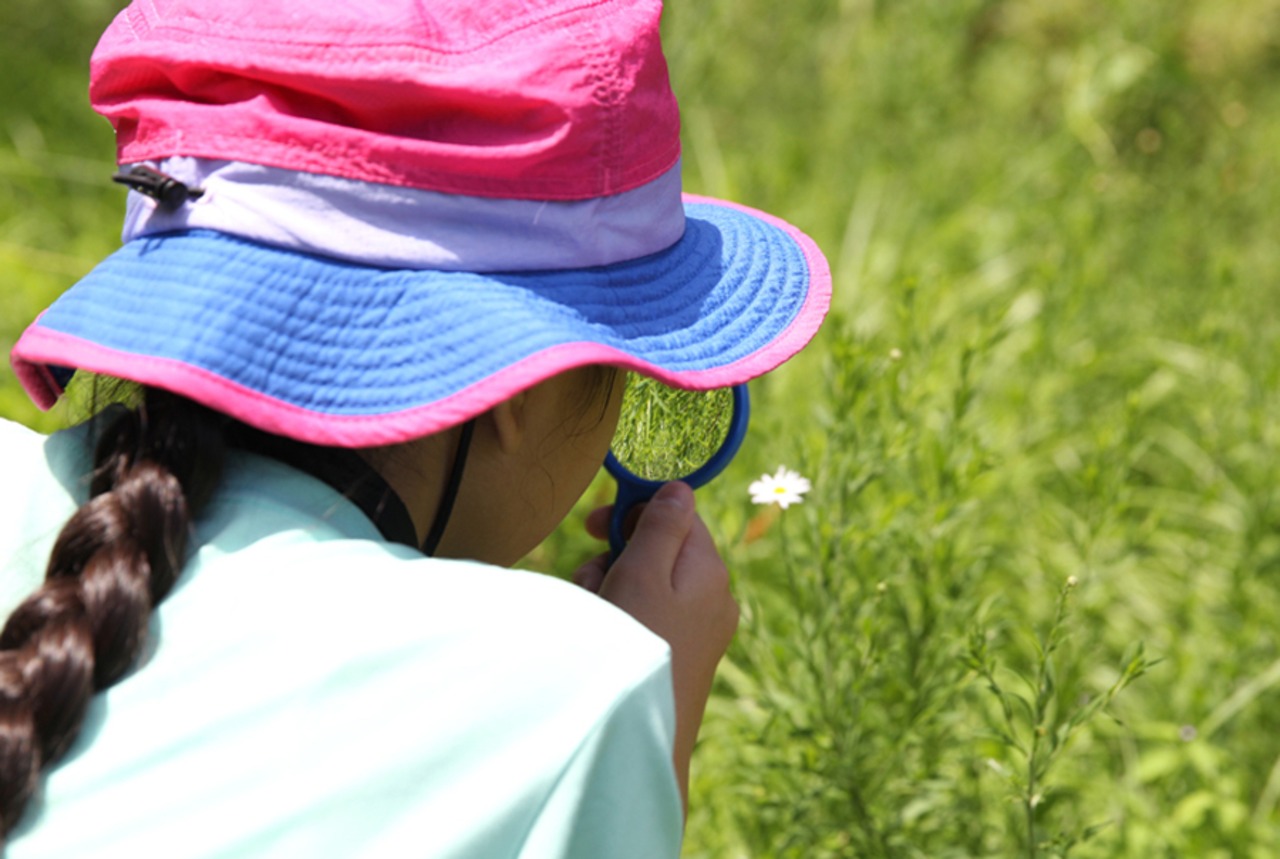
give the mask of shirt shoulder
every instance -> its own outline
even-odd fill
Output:
[[[681,814],[671,759],[675,720],[667,645],[633,619],[596,596],[558,579],[468,562],[426,559],[409,548],[366,537],[341,503],[302,479],[264,472],[247,481],[233,480],[217,511],[201,527],[202,543],[170,597],[159,608],[147,664],[96,701],[85,743],[47,777],[41,818],[13,843],[13,856],[144,855],[235,856],[316,855],[587,856],[598,848],[567,834],[629,818],[649,832],[598,856],[659,856],[678,853]]]
[[[82,501],[87,489],[86,474],[90,465],[89,451],[81,430],[66,430],[47,436],[12,421],[0,419],[0,470],[4,475],[4,492],[0,494],[0,556],[6,560],[0,578],[0,617],[5,617],[42,581],[49,554],[57,534]]]

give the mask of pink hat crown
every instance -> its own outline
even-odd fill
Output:
[[[829,305],[830,269],[810,237],[770,215],[720,201],[681,195],[678,114],[659,40],[660,0],[136,0],[115,19],[93,56],[92,104],[117,127],[120,163],[157,171],[197,193],[155,200],[139,185],[129,196],[123,246],[49,307],[11,351],[15,369],[34,400],[47,407],[61,395],[71,372],[84,370],[173,390],[266,431],[315,443],[357,447],[400,442],[456,425],[556,373],[595,362],[628,368],[677,386],[700,389],[736,385],[777,367],[810,341]]]
[[[678,113],[658,35],[659,0],[499,0],[483,3],[427,3],[420,0],[332,1],[305,5],[254,0],[144,0],[122,11],[105,34],[92,59],[91,101],[116,127],[121,164],[184,156],[248,163],[453,194],[544,200],[582,200],[632,190],[667,172],[679,158]]]

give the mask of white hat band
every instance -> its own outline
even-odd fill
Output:
[[[483,272],[553,270],[608,265],[657,253],[678,241],[685,231],[679,163],[648,184],[620,194],[580,201],[540,201],[455,195],[244,163],[180,156],[149,165],[204,193],[171,211],[135,190],[129,194],[123,233],[124,241],[159,233],[193,229],[212,229],[278,247],[380,267]]]

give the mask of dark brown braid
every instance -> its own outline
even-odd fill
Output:
[[[151,611],[169,592],[183,565],[193,518],[209,498],[220,477],[225,451],[224,418],[183,398],[158,391],[147,391],[138,409],[114,409],[96,447],[89,499],[60,531],[51,554],[44,584],[9,616],[0,634],[0,833],[11,833],[36,789],[42,769],[64,754],[78,735],[91,695],[117,682],[134,664],[142,648]]]
[[[59,759],[77,738],[92,694],[113,685],[134,665],[141,650],[152,609],[168,594],[183,566],[192,522],[217,487],[229,444],[261,450],[306,471],[318,474],[320,461],[332,458],[332,450],[263,434],[176,395],[148,389],[137,408],[109,408],[96,445],[89,500],[70,518],[57,537],[42,586],[13,611],[0,631],[0,850],[36,790],[42,769]],[[611,368],[596,368],[593,396],[586,409],[611,389],[618,376]]]

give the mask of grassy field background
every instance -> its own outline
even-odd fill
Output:
[[[754,387],[754,428],[737,462],[699,496],[737,580],[745,620],[719,680],[700,749],[686,854],[691,857],[1273,857],[1280,854],[1280,465],[1280,361],[1277,356],[1277,148],[1280,143],[1280,3],[1275,0],[791,0],[708,0],[667,9],[667,47],[684,114],[687,188],[777,212],[813,234],[835,269],[835,310],[813,349]],[[8,0],[0,11],[0,267],[0,344],[6,348],[41,306],[116,245],[122,193],[110,184],[111,132],[85,107],[85,57],[116,2]],[[785,463],[814,482],[806,502],[785,511],[750,504],[747,483]],[[538,569],[568,570],[592,549],[572,522],[528,560]],[[0,378],[0,412],[46,429],[64,418],[34,413],[8,373]],[[582,506],[608,499],[603,480]]]

